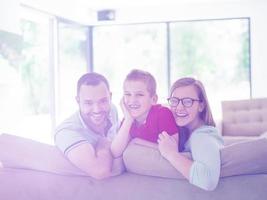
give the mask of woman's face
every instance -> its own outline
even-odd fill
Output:
[[[203,102],[200,102],[199,99],[195,86],[191,85],[189,86],[185,86],[176,88],[173,92],[170,100],[169,101],[171,108],[172,111],[176,121],[176,124],[181,127],[185,127],[192,131],[202,125],[203,122],[200,117],[200,113],[204,110],[204,106]]]

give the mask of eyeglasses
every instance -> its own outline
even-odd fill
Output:
[[[175,97],[171,97],[167,99],[169,104],[171,107],[175,107],[179,105],[180,101],[181,101],[183,106],[188,108],[192,106],[195,101],[200,101],[199,99],[195,99],[188,97],[182,98],[180,99]]]

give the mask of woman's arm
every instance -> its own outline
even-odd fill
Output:
[[[159,135],[158,143],[159,143],[158,147],[160,152],[162,156],[170,162],[183,176],[189,180],[190,176],[190,169],[192,165],[193,161],[188,158],[184,156],[178,152],[178,141],[177,137],[174,137],[169,135],[165,132],[163,132],[163,133]]]
[[[191,137],[191,151],[194,162],[190,170],[190,177],[189,182],[203,189],[208,190],[214,190],[218,183],[220,175],[221,160],[220,159],[220,148],[221,146],[219,141],[214,134],[206,133],[197,133]]]
[[[220,154],[219,150],[220,146],[217,139],[208,133],[200,133],[194,134],[191,139],[191,150],[193,161],[185,157],[177,151],[178,145],[176,141],[164,132],[159,138],[159,148],[161,155],[167,159],[176,169],[188,179],[190,183],[199,187],[206,190],[214,190],[217,186],[220,174]]]

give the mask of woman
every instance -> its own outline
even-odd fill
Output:
[[[158,140],[160,153],[164,157],[182,174],[188,179],[190,183],[199,187],[205,190],[214,190],[218,183],[220,175],[220,168],[221,164],[220,157],[220,149],[223,145],[223,141],[216,128],[212,115],[204,87],[201,82],[192,78],[183,78],[178,80],[172,85],[168,101],[176,121],[177,126],[180,128],[179,137],[179,151],[177,151],[178,143],[177,141],[164,132],[160,134]],[[192,153],[192,160],[184,156],[180,152],[181,150],[188,151]]]

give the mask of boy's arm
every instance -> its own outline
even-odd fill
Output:
[[[124,103],[122,98],[120,103],[122,111],[123,111],[124,115],[124,120],[117,134],[113,140],[110,147],[113,157],[120,157],[127,146],[130,139],[130,131],[132,124],[134,120],[131,116]]]
[[[117,134],[113,140],[111,144],[111,151],[114,158],[119,157],[120,157],[127,146],[130,139],[130,134],[129,134],[132,123],[133,122],[125,119],[122,124]]]

